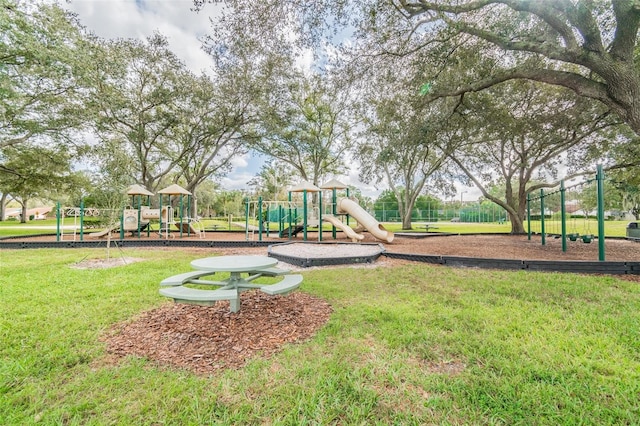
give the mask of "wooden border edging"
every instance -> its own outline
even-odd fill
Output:
[[[620,261],[610,262],[606,261],[602,262],[598,261],[559,261],[537,260],[521,260],[463,257],[451,256],[419,255],[404,253],[394,253],[385,251],[382,255],[391,258],[458,267],[470,267],[507,270],[518,270],[579,273],[614,274],[640,274],[640,262],[626,262]]]

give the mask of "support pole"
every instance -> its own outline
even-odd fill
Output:
[[[249,230],[249,219],[250,209],[249,198],[245,198],[245,240],[248,241],[249,237],[248,238]]]
[[[61,217],[62,215],[60,202],[57,202],[56,207],[56,241],[59,242],[61,237]]]
[[[292,201],[292,194],[293,193],[289,192],[288,197],[289,204],[288,205],[288,239],[291,240],[292,236],[292,208],[291,209]]]
[[[349,226],[349,222],[350,216],[349,214],[346,214],[346,225]],[[346,197],[349,198],[349,188],[346,188]]]
[[[151,223],[149,223],[147,227],[147,236],[149,239],[150,235]],[[147,203],[150,210],[151,208],[151,197],[149,196],[147,196],[148,201]]]
[[[184,196],[182,193],[180,196],[180,204],[179,202],[180,210],[180,238],[184,237],[183,236],[183,210],[184,206],[183,205],[183,200]]]
[[[85,200],[81,199],[80,208],[80,241],[83,241],[84,221],[84,201]]]
[[[259,232],[259,241],[262,241],[263,226],[262,209],[262,197],[258,197],[258,218],[259,226],[258,224]]]
[[[541,237],[542,245],[546,245],[545,223],[544,218],[544,189],[540,189],[540,209],[541,215],[540,213],[541,227]]]
[[[120,223],[120,233],[119,231],[121,241],[124,240],[124,208],[121,208]]]
[[[137,206],[137,214],[138,218],[137,223],[137,228],[138,226],[137,233],[138,239],[140,239],[141,235],[141,207],[142,203],[141,199],[142,195],[138,194],[137,197],[138,201]]]
[[[188,195],[187,196],[187,220],[189,224],[191,221],[191,200],[192,196]],[[191,225],[188,225],[187,230],[187,235],[190,236],[191,232]]]
[[[318,213],[318,217],[319,221],[318,228],[319,230],[318,239],[320,242],[322,241],[323,233],[322,208],[322,191],[318,192],[317,191],[318,201],[318,209],[319,209]]]
[[[531,198],[530,193],[527,193],[527,215],[528,233],[527,231],[528,236],[528,240],[531,240],[531,221],[530,206]]]
[[[596,179],[597,183],[597,197],[598,205],[597,209],[598,215],[598,234],[599,256],[599,261],[605,261],[605,240],[604,217],[604,174],[603,170],[602,165],[598,164],[597,167]]]
[[[566,213],[565,198],[566,192],[564,180],[561,180],[560,185],[561,214],[561,237],[562,251],[565,252],[567,251],[566,230]]]
[[[159,228],[158,232],[159,234],[159,238],[162,238],[162,223],[163,225],[162,216],[162,194],[160,194],[159,201]]]
[[[307,214],[308,216],[307,195],[307,189],[303,190],[303,216],[304,214],[303,223],[303,240],[307,242],[307,229],[308,221]]]
[[[332,213],[335,217],[337,214],[337,205],[336,188],[332,188]],[[332,238],[335,240],[337,237],[337,228],[332,223]]]

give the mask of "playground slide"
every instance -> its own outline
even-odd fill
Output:
[[[192,234],[200,236],[202,239],[204,236],[204,230],[199,228],[199,225],[198,227],[194,226],[194,224],[190,222],[183,222],[181,223],[176,223],[174,224],[177,229],[182,231],[183,234]]]
[[[337,228],[342,230],[348,238],[352,238],[352,241],[356,242],[356,240],[360,240],[364,239],[364,236],[355,232],[351,227],[343,223],[337,218],[331,215],[325,215],[321,218],[325,221],[330,223]]]
[[[348,214],[352,217],[357,220],[359,224],[366,228],[368,232],[378,239],[391,243],[394,238],[393,232],[386,230],[383,225],[378,222],[375,218],[368,213],[353,200],[346,198],[342,198],[338,203],[338,213],[343,214]]]
[[[119,225],[115,225],[115,226],[106,229],[102,231],[88,234],[89,237],[95,238],[99,238],[103,237],[107,235],[111,232],[115,232],[115,231],[119,230],[120,226]]]

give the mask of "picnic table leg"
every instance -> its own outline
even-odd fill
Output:
[[[240,300],[239,295],[238,293],[238,298],[230,300],[230,311],[233,313],[237,313],[239,310],[240,312]]]
[[[242,280],[240,273],[231,273],[229,280],[229,284],[232,285],[236,292],[237,298],[230,300],[230,311],[233,313],[237,313],[240,309],[241,305],[240,298],[240,293],[238,285],[238,281]]]

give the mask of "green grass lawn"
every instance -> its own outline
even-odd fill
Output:
[[[100,338],[114,323],[133,320],[140,313],[170,302],[158,295],[160,279],[188,269],[194,256],[178,250],[126,250],[126,256],[143,257],[146,261],[104,270],[77,270],[69,266],[86,258],[105,256],[105,250],[0,250],[0,425],[47,424],[94,425],[113,424],[520,424],[554,425],[561,424],[640,424],[640,288],[638,284],[607,276],[458,269],[417,263],[393,268],[339,268],[305,271],[301,290],[325,299],[335,308],[330,320],[310,341],[286,346],[283,351],[268,359],[256,358],[243,368],[202,377],[183,370],[159,367],[145,359],[131,357],[116,365],[105,362],[105,347]]]
[[[435,222],[433,232],[442,232],[466,234],[471,233],[511,233],[511,223],[500,224],[496,223],[465,223]],[[597,221],[593,219],[586,221],[582,219],[574,221],[567,221],[566,226],[566,233],[576,232],[580,234],[597,234],[598,230],[598,226]],[[605,221],[605,235],[609,237],[624,237],[626,234],[626,227],[630,221]],[[561,234],[561,222],[548,220],[545,223],[545,233],[557,234]],[[387,223],[384,227],[394,232],[424,232],[424,228],[421,228],[414,224],[414,229],[410,231],[402,231],[400,223]],[[531,231],[538,234],[541,230],[541,226],[540,221],[532,221],[531,226]],[[527,224],[525,221],[525,233],[527,230]]]

